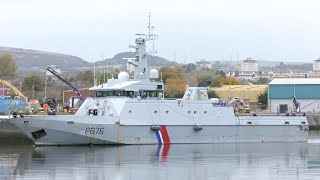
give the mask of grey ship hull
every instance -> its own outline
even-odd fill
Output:
[[[97,144],[151,144],[190,143],[194,144],[201,143],[225,143],[260,142],[303,142],[308,140],[308,127],[305,123],[306,121],[305,117],[296,117],[276,116],[266,121],[260,119],[255,117],[245,116],[239,118],[238,124],[232,125],[203,125],[196,130],[195,125],[188,124],[184,125],[177,125],[171,124],[159,126],[160,129],[152,124],[146,125],[137,124],[133,125],[127,125],[115,122],[109,124],[103,123],[96,117],[91,117],[88,119],[72,116],[48,116],[46,117],[38,117],[19,119],[13,119],[14,123],[37,145],[74,145]],[[77,118],[77,122],[74,121],[70,118]],[[292,124],[284,124],[289,121]],[[250,120],[251,124],[247,124]],[[96,123],[89,123],[91,121]]]

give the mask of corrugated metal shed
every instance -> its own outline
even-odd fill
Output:
[[[290,99],[294,96],[299,99],[320,99],[320,78],[305,78],[293,79],[287,78],[289,79],[276,79],[272,80],[269,84],[269,99]]]

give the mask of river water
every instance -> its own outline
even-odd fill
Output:
[[[105,146],[64,146],[42,147],[35,147],[31,145],[0,145],[0,179],[86,179],[91,180],[109,179],[124,180],[137,179],[141,180],[160,179],[184,179],[188,180],[194,179],[198,180],[207,179],[297,179],[320,179],[320,132],[311,132],[309,143],[252,143],[230,144],[208,144],[196,145],[190,144],[163,146],[151,145]]]

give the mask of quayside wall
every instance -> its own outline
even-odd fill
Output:
[[[33,142],[26,136],[13,124],[8,121],[10,120],[5,119],[1,119],[1,116],[0,118],[0,145],[3,144],[9,145],[24,144],[33,144]]]
[[[320,114],[307,114],[307,118],[309,126],[309,129],[312,130],[320,130]]]

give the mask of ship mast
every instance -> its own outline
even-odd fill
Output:
[[[134,75],[133,79],[149,79],[149,74],[147,58],[146,43],[148,41],[156,40],[158,36],[153,33],[154,26],[151,25],[151,17],[149,12],[149,16],[148,29],[149,31],[147,35],[145,34],[136,34],[136,36],[138,36],[135,41],[136,45],[129,45],[130,48],[135,48],[136,58],[134,61],[130,61],[130,64],[134,66]],[[153,51],[150,51],[150,53],[153,53]]]
[[[153,30],[154,26],[151,26],[151,14],[149,11],[149,16],[148,29],[149,31],[148,36],[150,39],[153,33]]]

